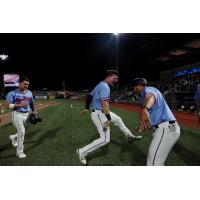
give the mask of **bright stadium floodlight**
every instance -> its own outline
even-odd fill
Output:
[[[1,53],[0,58],[2,61],[3,61],[7,59],[8,59],[8,55],[2,54]]]

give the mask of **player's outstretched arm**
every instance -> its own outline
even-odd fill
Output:
[[[150,94],[146,94],[144,104],[141,109],[140,114],[140,118],[139,116],[140,122],[140,129],[143,131],[150,129],[151,129],[151,124],[149,118],[148,110],[153,106],[155,102],[155,98],[154,95]]]

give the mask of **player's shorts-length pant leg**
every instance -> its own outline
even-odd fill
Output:
[[[119,127],[119,128],[125,136],[128,136],[133,137],[133,134],[131,132],[125,125],[121,118],[122,117],[120,117],[114,113],[112,112],[110,112],[111,117],[111,121],[114,125]]]
[[[173,124],[168,125],[170,124],[167,122],[163,122],[165,123],[160,124],[153,134],[153,139],[150,145],[148,154],[147,163],[148,166],[162,166],[164,165],[168,155],[180,136],[180,128],[177,122],[176,122]]]
[[[23,145],[25,133],[25,126],[28,115],[27,113],[23,113],[13,112],[13,123],[15,126],[17,130],[18,138],[17,151],[23,151],[23,147],[24,149]]]
[[[91,115],[92,120],[97,129],[100,136],[100,138],[96,140],[82,148],[79,149],[79,152],[84,155],[86,156],[88,154],[92,152],[109,143],[110,141],[110,128],[106,129],[108,130],[106,131],[103,130],[103,125],[107,120],[106,116],[100,111],[94,111],[96,112],[92,112]]]

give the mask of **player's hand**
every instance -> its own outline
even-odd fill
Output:
[[[33,111],[31,112],[37,116],[38,115],[37,111]]]
[[[1,114],[3,114],[5,112],[4,109],[1,109]]]
[[[150,129],[151,129],[151,124],[150,123],[149,116],[148,112],[146,108],[142,108],[140,112],[139,121],[140,119],[140,127],[142,131],[144,131]]]
[[[80,114],[81,114],[81,116],[85,115],[89,110],[85,109],[83,110],[82,110]]]
[[[103,130],[106,131],[107,131],[107,130],[111,123],[111,121],[107,120],[109,121],[106,121],[103,125]]]

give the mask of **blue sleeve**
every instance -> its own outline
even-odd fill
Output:
[[[110,98],[110,92],[109,88],[102,86],[100,89],[99,96],[100,94],[100,99],[103,100],[109,100]]]
[[[13,92],[9,92],[6,97],[7,104],[8,103],[14,104],[15,102],[15,97],[14,99],[15,95]]]
[[[158,93],[154,90],[150,88],[145,88],[145,93],[148,94],[152,94],[155,98],[156,102],[157,101]]]

